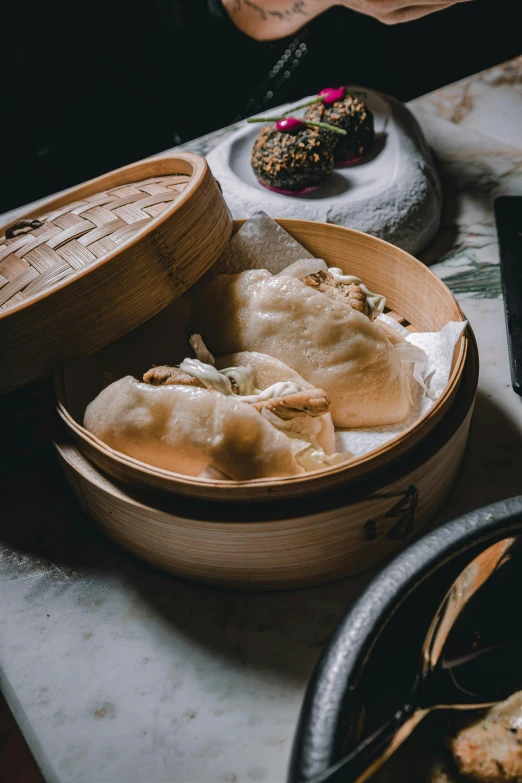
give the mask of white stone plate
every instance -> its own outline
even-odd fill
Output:
[[[442,202],[440,185],[431,154],[419,125],[405,105],[386,95],[365,89],[366,100],[374,115],[376,136],[373,148],[361,163],[342,169],[336,169],[316,191],[300,196],[286,196],[269,191],[258,183],[250,165],[251,151],[260,126],[246,123],[208,154],[209,165],[222,187],[224,195],[234,218],[249,217],[260,208],[272,217],[309,219],[343,225],[380,237],[412,253],[417,253],[434,237],[439,226]],[[277,116],[295,104],[288,104],[268,111],[269,116]]]

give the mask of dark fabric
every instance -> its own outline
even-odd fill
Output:
[[[518,19],[520,6],[511,0],[475,0],[465,2],[405,24],[386,26],[373,19],[342,8],[337,8],[317,19],[311,27],[308,43],[310,54],[307,63],[311,70],[302,76],[307,79],[307,91],[311,92],[333,79],[380,89],[406,101],[522,54],[522,44]]]
[[[239,33],[226,13],[217,14],[207,0],[159,0],[137,3],[130,0],[91,0],[86,6],[53,0],[44,14],[34,2],[12,6],[7,27],[14,33],[4,40],[3,92],[2,101],[6,119],[2,124],[0,155],[0,212],[183,142],[228,123],[243,110],[254,88],[262,83],[283,44],[258,43]]]
[[[405,100],[520,53],[519,35],[511,0],[476,0],[406,25],[391,27],[338,7],[325,14],[293,38],[271,42],[255,42],[236,29],[218,0],[94,0],[84,5],[65,0],[51,0],[47,4],[6,0],[3,6],[3,41],[0,55],[2,82],[0,157],[0,211],[4,211],[203,134],[243,117],[334,84],[355,83],[382,89]]]

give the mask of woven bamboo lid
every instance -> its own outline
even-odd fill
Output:
[[[230,238],[232,221],[218,186],[203,157],[189,153],[175,153],[133,164],[47,199],[36,209],[24,214],[14,223],[0,226],[0,394],[17,388],[106,345],[150,318],[187,290],[217,259]]]

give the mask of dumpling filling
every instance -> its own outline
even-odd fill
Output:
[[[147,463],[171,471],[210,478],[222,477],[240,480],[299,474],[350,459],[352,454],[334,454],[334,430],[328,410],[331,405],[324,391],[312,387],[291,370],[270,357],[254,353],[250,355],[257,368],[249,363],[216,368],[214,359],[197,334],[190,341],[197,355],[209,360],[185,359],[178,367],[165,365],[151,368],[140,382],[130,376],[110,384],[85,410],[84,424],[87,429],[114,449]],[[257,374],[276,381],[262,389],[256,387]],[[293,377],[288,380],[276,380],[283,373]]]
[[[352,308],[373,319],[382,313],[386,304],[386,299],[383,295],[372,293],[358,277],[345,274],[342,269],[334,267],[328,267],[322,259],[304,259],[294,263],[282,271],[280,275],[295,277],[307,285],[339,301],[349,304]]]
[[[345,453],[327,454],[314,437],[319,433],[319,427],[312,427],[303,417],[320,417],[328,413],[330,403],[326,394],[322,389],[310,388],[304,389],[294,381],[279,381],[263,389],[255,388],[255,371],[251,364],[216,369],[214,357],[208,351],[200,335],[192,335],[191,344],[199,355],[206,356],[208,362],[187,358],[177,367],[162,366],[153,368],[144,374],[143,381],[155,385],[187,385],[216,391],[227,396],[235,396],[261,413],[275,427],[294,440],[292,447],[296,461],[306,470],[313,470],[326,465],[338,464],[351,456]]]

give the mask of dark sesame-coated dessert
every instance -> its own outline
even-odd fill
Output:
[[[374,138],[374,125],[373,114],[365,103],[357,96],[346,91],[343,98],[330,104],[322,103],[315,103],[307,108],[304,118],[308,120],[326,122],[337,127],[344,128],[347,132],[345,136],[335,136],[335,161],[340,164],[344,163],[357,162],[372,146]]]
[[[254,173],[261,184],[278,192],[297,193],[317,187],[332,172],[334,165],[334,150],[337,134],[314,127],[303,127],[294,132],[278,131],[275,125],[263,127],[254,144],[251,162]]]

